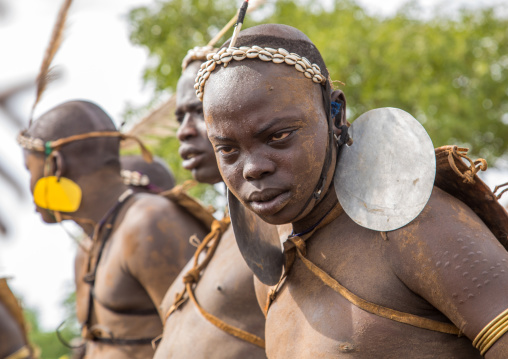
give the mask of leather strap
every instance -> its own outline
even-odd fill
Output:
[[[408,324],[412,326],[448,334],[461,335],[460,330],[452,324],[437,321],[411,314],[384,307],[380,305],[364,300],[348,290],[337,281],[309,260],[297,248],[297,255],[307,268],[326,285],[342,296],[355,306],[363,310],[375,315],[402,323]]]
[[[226,217],[220,221],[215,220],[212,225],[212,229],[199,246],[194,255],[194,266],[184,275],[182,279],[185,285],[184,289],[181,293],[177,293],[173,304],[168,311],[164,320],[164,325],[172,313],[173,313],[189,298],[204,318],[221,330],[240,339],[255,345],[263,349],[265,348],[265,342],[262,338],[226,323],[202,308],[195,297],[193,285],[197,285],[203,271],[206,267],[212,258],[223,234],[227,229],[230,223],[229,217]],[[198,261],[200,254],[207,248],[205,259],[200,264]]]
[[[228,324],[211,314],[206,311],[200,306],[195,297],[193,291],[191,283],[186,283],[187,292],[191,300],[199,311],[207,320],[218,328],[231,335],[255,345],[265,350],[265,341],[261,338],[253,334],[252,334]]]
[[[344,211],[338,202],[330,213],[318,226],[308,233],[300,237],[296,236],[290,237],[284,244],[287,268],[278,284],[270,294],[265,311],[267,312],[271,303],[275,300],[278,291],[293,263],[296,255],[301,260],[308,270],[318,278],[326,285],[342,296],[352,304],[361,309],[375,315],[419,328],[435,331],[448,334],[461,335],[461,331],[453,324],[441,322],[422,317],[412,314],[402,312],[367,301],[359,297],[350,291],[312,262],[306,258],[306,241],[319,229],[330,223]]]
[[[203,207],[198,201],[187,194],[186,190],[196,184],[196,182],[191,180],[192,181],[187,181],[181,185],[176,186],[168,191],[165,191],[159,194],[175,203],[201,222],[208,230],[211,230],[213,224],[215,220],[211,211]]]
[[[98,337],[94,337],[91,341],[96,342],[103,344],[116,345],[146,345],[150,344],[151,346],[152,340],[155,338],[150,338],[128,339],[116,338]]]
[[[11,354],[4,358],[5,359],[27,359],[31,358],[32,350],[26,345],[22,347],[15,352]]]

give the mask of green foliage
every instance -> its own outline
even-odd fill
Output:
[[[46,331],[40,328],[38,324],[38,314],[35,309],[25,308],[25,318],[28,324],[29,332],[29,339],[41,359],[65,358],[69,358],[71,353],[69,349],[62,345],[58,339],[55,331]]]
[[[262,22],[282,23],[294,26],[306,33],[321,51],[333,79],[342,81],[345,85],[335,85],[346,93],[348,101],[348,116],[351,121],[367,110],[380,107],[397,107],[408,111],[424,124],[436,147],[448,144],[457,144],[471,147],[474,155],[485,157],[491,162],[508,151],[508,19],[497,16],[504,4],[477,10],[463,10],[449,17],[436,14],[430,19],[418,18],[419,8],[416,2],[407,3],[395,16],[384,18],[370,15],[353,0],[334,0],[331,6],[322,6],[320,2],[280,0],[270,5],[272,11],[264,11],[265,17]],[[159,0],[154,8],[141,8],[131,11],[132,41],[147,48],[152,57],[145,74],[146,81],[155,83],[158,91],[175,89],[180,70],[179,65],[187,50],[197,45],[204,45],[234,13],[239,2],[203,0]],[[248,16],[249,22],[244,26],[254,26],[253,16]]]
[[[145,80],[154,82],[157,90],[163,90],[169,88],[174,88],[181,72],[181,62],[187,51],[197,45],[203,46],[222,28],[236,12],[236,8],[231,6],[231,0],[177,0],[165,1],[157,0],[153,7],[143,7],[132,10],[129,15],[129,19],[131,26],[131,41],[135,44],[146,46],[154,62],[146,68]]]

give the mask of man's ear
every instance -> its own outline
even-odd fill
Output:
[[[334,90],[331,95],[331,101],[337,103],[340,107],[338,112],[333,120],[334,127],[334,131],[335,135],[340,136],[341,132],[341,126],[347,126],[348,124],[346,118],[346,99],[344,93],[340,90]]]
[[[50,174],[48,175],[53,175],[57,177],[58,178],[65,175],[65,164],[64,159],[62,155],[59,151],[54,151],[51,153],[50,166],[49,170]]]

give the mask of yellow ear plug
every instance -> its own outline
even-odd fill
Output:
[[[75,212],[79,207],[81,202],[82,194],[81,188],[73,181],[64,177],[48,176],[49,177],[44,177],[37,181],[33,194],[35,204],[39,207],[55,211],[64,212]]]

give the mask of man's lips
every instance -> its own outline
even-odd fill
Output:
[[[203,152],[195,148],[191,147],[181,147],[179,151],[180,156],[183,160],[182,165],[186,170],[191,170],[199,166],[202,156]]]
[[[275,214],[281,210],[287,203],[291,197],[289,191],[282,189],[267,189],[265,190],[251,193],[248,198],[248,202],[253,211],[259,215],[266,216]]]

